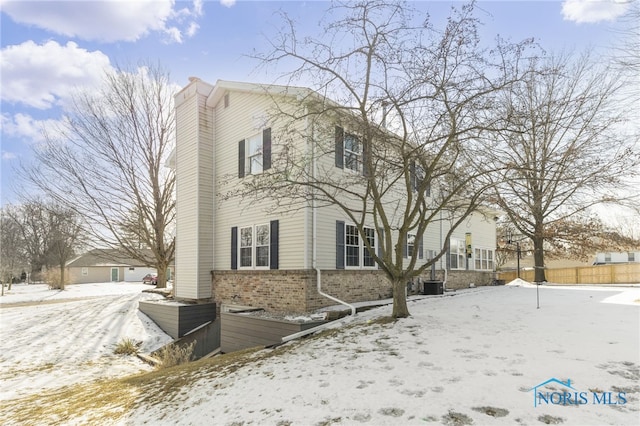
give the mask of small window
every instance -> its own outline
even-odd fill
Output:
[[[345,230],[346,267],[356,267],[360,265],[359,261],[360,255],[360,247],[358,231],[356,226],[350,225],[346,225]]]
[[[356,172],[360,170],[362,158],[361,157],[362,153],[361,148],[362,148],[361,143],[357,137],[353,134],[345,133],[344,138],[344,167],[351,170],[356,171]]]
[[[271,168],[271,151],[272,147],[271,140],[271,128],[266,128],[261,132],[238,142],[238,177],[243,178],[247,175],[258,174]]]
[[[258,134],[246,139],[246,150],[247,156],[245,164],[247,168],[246,170],[246,174],[260,174],[263,170],[263,160],[262,137],[262,133]]]
[[[635,253],[633,252],[628,252],[628,262],[635,262]]]
[[[224,108],[228,108],[229,106],[229,93],[226,93],[224,96]]]
[[[415,234],[407,234],[407,238],[406,243],[407,249],[406,247],[407,256],[405,257],[411,258],[413,255],[415,247],[415,242],[416,238]]]
[[[252,264],[253,232],[252,234],[253,229],[252,227],[240,228],[240,267],[251,267],[253,263]]]
[[[611,253],[605,253],[605,262],[607,263],[611,263],[611,259],[612,259]]]
[[[83,276],[87,276],[88,274],[88,267],[82,267],[81,273]]]
[[[465,260],[466,254],[465,244],[464,240],[452,239],[450,241],[450,269],[466,269],[466,264]]]
[[[269,225],[260,225],[256,227],[256,267],[269,267],[269,245],[270,241],[269,230]]]
[[[369,250],[364,245],[363,250],[363,266],[368,267],[375,267],[375,261]],[[371,246],[371,250],[375,253],[376,244],[375,243],[375,230],[372,228],[364,228],[366,239],[370,246]]]

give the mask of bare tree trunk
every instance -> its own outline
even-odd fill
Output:
[[[544,262],[544,247],[543,249],[544,239],[543,234],[541,229],[536,229],[535,234],[533,239],[534,253],[535,282],[542,282],[546,281],[545,275]]]
[[[407,304],[406,291],[406,282],[404,279],[400,278],[396,279],[392,282],[393,298],[393,305],[392,318],[405,318],[409,316],[409,312]]]
[[[64,262],[60,264],[60,289],[63,290],[65,289],[65,266],[66,262]]]

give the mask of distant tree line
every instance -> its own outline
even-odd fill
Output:
[[[82,239],[84,231],[80,217],[73,211],[51,201],[32,200],[20,205],[6,205],[0,212],[0,279],[5,283],[12,283],[17,280],[28,279],[32,281],[44,279],[43,273],[48,272],[47,280],[50,286],[63,289],[66,281],[65,271],[66,265],[82,246]]]

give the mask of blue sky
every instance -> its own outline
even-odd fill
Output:
[[[21,189],[15,185],[14,170],[17,163],[30,161],[32,147],[39,142],[42,127],[61,118],[74,88],[97,86],[105,68],[136,65],[142,61],[159,63],[168,70],[177,87],[186,85],[189,76],[197,76],[210,83],[220,79],[269,83],[276,80],[277,74],[256,73],[257,63],[245,55],[266,49],[266,38],[275,34],[280,22],[275,13],[281,9],[295,19],[306,32],[317,33],[320,28],[318,21],[330,3],[319,1],[287,1],[283,2],[218,0],[175,1],[170,0],[110,1],[0,1],[1,51],[1,160],[1,203],[16,202]],[[477,5],[485,12],[478,15],[484,23],[483,35],[487,40],[499,34],[515,41],[532,36],[547,50],[579,49],[591,47],[607,52],[617,43],[617,29],[628,4],[623,0],[510,1],[481,1]],[[430,14],[436,23],[447,15],[452,2],[422,1],[412,5]]]

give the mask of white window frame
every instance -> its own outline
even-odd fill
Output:
[[[491,249],[476,247],[474,250],[474,266],[475,270],[493,271],[494,267],[494,260],[493,262],[494,255],[494,251]]]
[[[353,134],[345,131],[343,141],[343,165],[345,170],[350,170],[354,172],[360,172],[362,163],[362,143],[360,140],[360,138]],[[351,149],[348,148],[348,145],[351,145]],[[351,143],[349,144],[347,143],[348,139]]]
[[[461,239],[451,238],[450,243],[449,255],[450,259],[449,261],[450,269],[455,270],[466,270],[466,254],[465,241]],[[453,261],[454,255],[456,258],[456,266],[453,265]]]
[[[238,253],[238,269],[253,269],[253,226],[245,226],[243,227],[239,227],[238,232],[239,236]],[[243,256],[243,249],[246,253],[247,249],[251,254],[248,256]],[[248,234],[248,240],[245,238]]]
[[[81,272],[82,276],[88,276],[88,267],[82,267]]]
[[[269,269],[270,265],[270,224],[269,223],[265,224],[259,224],[254,227],[255,231],[255,260],[254,264],[256,269]],[[259,256],[259,249],[266,249],[266,255]],[[258,231],[263,228],[266,232],[266,234],[262,234]],[[263,264],[259,264],[260,258],[263,258]],[[259,241],[260,238],[263,238],[267,241]]]
[[[367,249],[363,241],[362,254],[362,268],[376,268],[377,265],[373,257]],[[377,248],[376,233],[374,228],[364,227],[365,234],[368,241],[374,253]],[[368,260],[371,264],[367,265]]]
[[[407,233],[406,244],[406,250],[407,256],[406,258],[410,259],[413,255],[414,251],[416,248],[416,235],[411,233]]]
[[[366,246],[360,234],[359,234],[357,226],[349,223],[345,223],[345,227],[344,234],[345,238],[344,245],[344,265],[345,269],[377,269],[377,265],[373,259],[373,257],[368,254]],[[374,227],[364,227],[365,234],[366,234],[374,251],[377,249],[377,236]],[[357,261],[357,265],[350,265],[348,260],[352,260],[355,258],[349,255],[349,247],[354,248],[357,252],[357,257],[354,259]],[[365,265],[365,260],[368,260],[374,264],[371,265]],[[371,244],[371,237],[373,240]]]
[[[259,132],[245,139],[245,175],[255,175],[263,173],[263,132]],[[255,167],[253,166],[255,161]]]
[[[270,267],[270,250],[271,234],[270,223],[245,226],[238,226],[238,269],[250,270],[269,269]],[[263,260],[266,260],[266,265],[262,264],[258,266],[259,260],[258,249],[266,249],[266,256],[262,256]],[[242,263],[248,259],[242,256],[243,250],[250,250],[250,264]],[[259,228],[265,229],[266,233],[261,236],[266,239],[266,243],[263,241],[259,243]],[[250,241],[243,239],[243,231],[247,230],[250,231]]]

